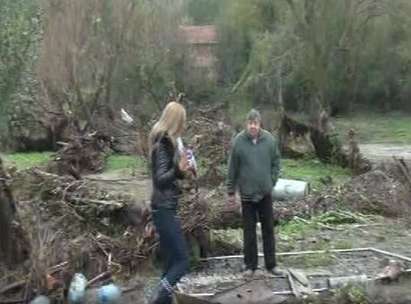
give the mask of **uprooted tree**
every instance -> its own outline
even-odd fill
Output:
[[[136,123],[143,127],[150,118],[145,108],[147,104],[161,110],[167,92],[175,81],[175,72],[172,68],[182,52],[177,31],[180,18],[180,7],[153,1],[132,1],[128,0],[112,1],[53,1],[44,1],[43,12],[44,32],[38,50],[38,59],[34,67],[34,82],[27,84],[31,92],[17,102],[11,123],[14,137],[26,147],[37,148],[28,142],[35,132],[23,121],[32,121],[32,125],[42,130],[45,144],[56,146],[56,141],[67,140],[72,135],[83,135],[88,132],[118,127],[114,122],[119,115],[118,110],[123,106],[136,117]]]

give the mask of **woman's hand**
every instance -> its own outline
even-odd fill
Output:
[[[229,212],[233,212],[237,210],[240,210],[240,207],[238,203],[237,202],[235,194],[229,194],[228,196],[227,203],[224,207],[224,211]]]
[[[187,172],[190,166],[189,163],[188,159],[185,153],[183,153],[180,157],[179,163],[178,167],[179,165],[179,170],[183,172]]]

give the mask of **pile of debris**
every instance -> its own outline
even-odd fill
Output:
[[[321,193],[313,193],[301,199],[290,201],[278,201],[274,202],[274,212],[275,222],[291,220],[296,217],[305,219],[325,213],[340,210],[349,210],[366,214],[378,214],[393,217],[401,217],[411,213],[411,207],[410,203],[411,195],[410,187],[399,179],[392,176],[389,172],[376,169],[356,177],[342,185],[330,187]],[[226,229],[231,228],[235,229],[241,227],[241,213],[240,206],[231,210],[227,210],[225,197],[224,186],[211,190],[205,197],[210,210],[208,214],[208,226],[212,229]]]
[[[185,138],[188,138],[188,146],[192,148],[205,171],[200,173],[199,179],[199,183],[203,185],[214,186],[218,186],[223,182],[225,177],[222,168],[228,161],[228,156],[232,139],[235,134],[232,127],[225,123],[226,119],[221,114],[223,105],[217,105],[210,108],[202,108],[191,114],[186,133]]]
[[[276,209],[277,217],[283,220],[291,219],[295,216],[304,217],[309,217],[330,211],[347,208],[353,211],[369,214],[379,214],[392,217],[408,215],[411,211],[411,206],[409,203],[411,196],[411,192],[409,187],[398,179],[391,176],[388,172],[377,169],[355,177],[350,181],[340,186],[333,187],[319,194],[313,194],[306,197],[304,199],[291,202],[276,202],[277,208]]]
[[[16,208],[18,215],[13,218],[24,228],[25,234],[19,237],[27,240],[25,248],[27,261],[13,266],[10,270],[4,265],[0,267],[0,277],[4,279],[0,288],[5,288],[7,295],[21,297],[23,293],[28,298],[40,293],[52,295],[59,299],[67,289],[71,279],[76,272],[81,272],[90,279],[106,273],[118,277],[134,273],[148,257],[152,256],[157,244],[156,240],[150,225],[150,215],[144,202],[139,203],[126,195],[113,196],[93,181],[88,179],[78,180],[69,175],[61,176],[45,172],[35,168],[19,172],[11,179],[11,188],[18,189],[16,199]],[[23,284],[14,285],[22,280]]]
[[[18,189],[16,198],[19,221],[26,230],[25,236],[28,241],[26,248],[30,257],[26,263],[19,265],[12,270],[0,267],[0,277],[6,278],[2,283],[8,296],[22,297],[25,285],[31,292],[25,295],[30,298],[39,293],[46,294],[54,298],[62,298],[74,274],[80,272],[90,279],[105,274],[119,278],[135,273],[147,259],[154,256],[158,243],[153,227],[147,202],[136,202],[134,197],[106,191],[104,186],[92,179],[86,178],[79,180],[69,175],[62,176],[46,172],[36,168],[19,171],[12,177],[11,188]],[[203,191],[191,191],[187,189],[187,194],[182,198],[180,213],[184,230],[189,240],[194,241],[203,251],[203,255],[207,254],[209,244],[208,235],[211,218],[208,203],[211,199]],[[8,289],[17,282],[21,282],[23,277],[24,284]]]
[[[111,151],[110,149],[112,140],[109,136],[96,131],[91,133],[87,133],[81,136],[75,136],[67,143],[59,142],[62,148],[57,151],[53,161],[50,162],[48,171],[56,173],[60,175],[70,175],[79,180],[83,174],[100,172],[103,170],[106,158]]]

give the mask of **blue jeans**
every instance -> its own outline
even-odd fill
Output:
[[[160,250],[164,264],[162,280],[166,279],[171,286],[174,286],[184,274],[188,273],[189,261],[186,242],[181,227],[181,223],[176,211],[176,209],[158,208],[152,210],[153,219],[155,226],[160,238]]]

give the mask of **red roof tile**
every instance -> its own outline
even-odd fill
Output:
[[[216,29],[214,25],[208,25],[204,26],[181,26],[180,29],[183,36],[186,42],[190,44],[214,44],[218,42]]]

